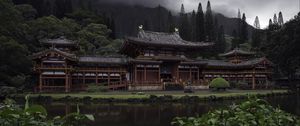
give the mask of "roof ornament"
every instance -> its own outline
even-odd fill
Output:
[[[174,27],[175,34],[179,35],[179,29],[175,27],[175,29]]]
[[[139,28],[139,30],[143,30],[143,25],[140,25]]]
[[[139,29],[138,38],[143,38],[145,35],[145,33],[143,29],[143,25],[138,26]]]

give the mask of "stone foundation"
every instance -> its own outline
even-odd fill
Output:
[[[209,89],[209,86],[185,86],[184,89],[188,89],[197,90],[205,90]]]
[[[141,91],[152,91],[159,90],[163,90],[163,86],[128,86],[128,90],[131,91],[136,91],[134,90]]]

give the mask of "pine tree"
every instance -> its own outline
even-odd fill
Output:
[[[172,14],[169,10],[167,22],[168,22],[168,32],[172,33],[173,31],[174,33],[175,25],[174,20],[172,19],[174,19]]]
[[[239,8],[238,10],[238,14],[237,18],[240,19],[241,19],[241,13]]]
[[[278,25],[278,19],[276,14],[274,14],[273,20],[273,24],[276,25]]]
[[[237,22],[237,28],[236,33],[238,37],[237,40],[240,40],[241,34],[241,27],[242,21],[240,9],[238,9]]]
[[[284,23],[282,12],[279,12],[278,23],[281,27]]]
[[[269,19],[269,27],[273,25],[273,23],[272,19]]]
[[[163,8],[159,5],[157,8],[157,12],[158,22],[158,31],[161,32],[165,32],[166,28],[165,29],[165,24],[163,18],[164,17],[162,11]]]
[[[217,54],[221,53],[224,53],[226,48],[226,44],[224,32],[224,27],[222,26],[221,25],[218,29],[217,40],[215,45],[216,49],[215,47]]]
[[[191,27],[192,25],[191,30],[191,41],[195,42],[197,38],[196,27],[195,28],[196,24],[196,14],[194,10],[192,11],[191,20]]]
[[[205,18],[206,16],[205,20],[206,18],[205,22],[206,28],[205,26],[206,32],[206,36],[207,34],[208,41],[213,41],[214,39],[214,29],[213,25],[214,27],[213,20],[213,16],[211,6],[210,1],[208,1],[207,6],[206,14]]]
[[[185,40],[190,40],[189,24],[188,20],[188,16],[185,12],[183,3],[181,6],[180,19],[180,24],[179,33],[181,37]]]
[[[255,50],[260,47],[261,41],[260,25],[258,16],[256,16],[254,24],[255,30],[253,31],[252,38],[252,43],[251,44],[253,49]]]
[[[213,39],[215,40],[219,39],[216,37],[218,37],[219,31],[220,30],[219,23],[217,17],[215,17],[214,20],[214,31],[213,29],[214,33]]]
[[[232,32],[233,38],[231,42],[231,49],[233,49],[239,47],[239,38],[236,30],[232,30],[234,31]]]
[[[116,32],[115,21],[113,17],[110,22],[110,27],[108,28],[112,31],[111,32],[109,36],[110,38],[115,39],[116,39]]]
[[[254,26],[256,29],[260,29],[260,24],[258,16],[256,16],[254,24]]]
[[[196,41],[205,41],[205,29],[204,14],[202,8],[201,2],[200,4],[199,2],[198,9],[196,17]]]
[[[241,44],[245,43],[248,39],[248,25],[246,21],[246,17],[244,12],[243,14],[242,19],[241,29],[240,40],[240,44]]]

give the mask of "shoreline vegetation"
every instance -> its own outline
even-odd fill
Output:
[[[193,93],[185,93],[182,91],[156,91],[134,92],[109,92],[89,93],[85,92],[71,93],[38,93],[30,94],[32,100],[36,101],[47,102],[83,102],[106,103],[146,103],[163,102],[186,103],[192,102],[209,101],[235,100],[236,99],[246,99],[250,96],[255,96],[259,98],[265,97],[269,97],[287,95],[292,94],[292,92],[285,90],[229,90],[221,92],[213,92],[208,90],[202,91],[196,91]],[[22,101],[22,100],[26,94],[15,94],[7,96],[18,101]]]

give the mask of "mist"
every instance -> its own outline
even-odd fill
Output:
[[[285,21],[286,21],[294,17],[299,11],[299,0],[210,0],[211,2],[212,8],[214,12],[220,13],[228,17],[236,17],[237,15],[238,9],[240,9],[242,13],[245,13],[247,18],[247,22],[252,25],[256,16],[260,17],[260,22],[262,27],[266,27],[270,18],[273,18],[274,14],[278,14],[282,10],[284,17]],[[198,5],[201,1],[204,12],[207,4],[207,0],[97,0],[101,3],[107,3],[114,4],[118,3],[132,5],[132,6],[136,5],[140,5],[148,7],[156,7],[160,5],[170,10],[175,13],[179,13],[181,4],[184,4],[186,12],[190,12],[194,10],[197,11]]]

